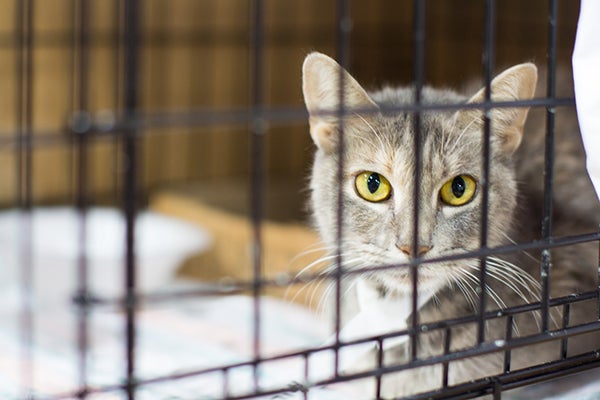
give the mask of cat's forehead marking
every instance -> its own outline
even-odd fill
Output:
[[[392,151],[380,150],[386,155],[393,167],[394,171],[400,170],[409,172],[414,174],[415,164],[416,159],[415,154],[414,131],[408,118],[395,118],[385,124],[383,130],[390,139]],[[421,170],[424,175],[439,173],[440,168],[444,166],[445,162],[444,151],[445,135],[448,135],[447,128],[443,126],[443,120],[436,121],[429,117],[424,117],[421,132],[420,148]],[[404,124],[399,124],[401,120]]]

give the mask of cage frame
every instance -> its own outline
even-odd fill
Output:
[[[414,113],[416,166],[420,166],[420,114],[425,111],[476,108],[485,110],[482,190],[483,202],[479,251],[424,260],[418,257],[419,211],[414,209],[413,260],[404,266],[410,268],[413,284],[411,324],[404,330],[348,342],[341,341],[341,277],[345,275],[400,267],[393,265],[342,271],[343,204],[341,186],[338,191],[338,211],[336,269],[332,273],[312,276],[307,279],[330,279],[335,281],[335,340],[333,344],[267,357],[261,356],[261,295],[265,287],[299,283],[308,278],[292,277],[285,282],[264,277],[262,271],[263,256],[262,252],[263,194],[265,184],[264,137],[273,121],[299,121],[307,116],[303,110],[269,109],[265,103],[265,45],[264,0],[254,0],[250,3],[252,20],[250,32],[251,74],[251,104],[248,110],[230,110],[222,112],[197,112],[174,115],[143,115],[138,111],[139,86],[140,0],[124,0],[119,12],[121,21],[118,44],[120,55],[121,110],[115,123],[109,127],[96,125],[87,111],[88,90],[85,83],[89,77],[89,8],[86,0],[75,0],[73,45],[75,52],[73,67],[78,88],[74,95],[74,112],[66,127],[76,150],[77,189],[76,202],[79,218],[78,289],[73,298],[78,313],[79,389],[73,393],[58,394],[52,399],[85,398],[94,394],[120,391],[133,400],[138,387],[217,372],[224,376],[223,398],[234,400],[300,392],[307,399],[310,388],[367,377],[376,377],[377,398],[380,398],[381,378],[384,374],[422,366],[444,365],[442,389],[409,397],[415,399],[464,399],[487,395],[501,400],[503,391],[600,366],[600,350],[567,358],[566,345],[571,336],[600,330],[600,314],[595,322],[577,326],[568,326],[569,307],[577,302],[595,300],[600,304],[600,284],[597,291],[559,298],[549,296],[551,248],[600,241],[600,232],[560,237],[553,236],[552,231],[555,107],[574,107],[574,99],[556,97],[556,56],[558,0],[549,0],[547,66],[548,70],[547,97],[530,100],[498,103],[491,100],[491,84],[495,62],[494,34],[495,0],[485,0],[484,49],[482,68],[485,84],[485,101],[479,104],[421,104],[421,93],[425,80],[425,0],[413,0],[413,69],[414,103],[389,110]],[[229,123],[246,123],[251,140],[251,183],[250,203],[253,244],[253,279],[249,281],[234,281],[227,287],[197,289],[168,294],[137,294],[134,251],[138,188],[137,143],[148,127],[157,125],[210,126]],[[251,291],[253,300],[253,357],[249,361],[217,366],[143,380],[136,378],[136,308],[139,303],[156,304],[166,300],[227,295]],[[541,241],[488,248],[487,227],[489,194],[490,126],[489,110],[498,107],[546,107],[545,173]],[[418,265],[475,257],[480,260],[479,287],[486,287],[486,260],[488,256],[524,251],[541,250],[542,297],[540,302],[494,311],[486,311],[485,295],[479,296],[479,314],[456,319],[423,324],[418,321]],[[87,283],[87,262],[84,247],[86,231],[86,215],[90,201],[86,181],[86,154],[89,138],[95,135],[112,135],[122,146],[124,156],[129,162],[122,181],[123,209],[126,220],[126,254],[124,299],[99,298],[90,293]],[[21,249],[23,256],[21,282],[23,298],[20,320],[22,360],[22,384],[27,389],[33,380],[32,371],[33,312],[27,298],[32,286],[32,266],[26,238],[31,235],[32,183],[32,152],[34,147],[64,140],[64,133],[36,138],[32,125],[33,12],[36,0],[17,1],[15,38],[17,78],[17,128],[12,138],[2,140],[1,147],[12,146],[16,154],[17,186],[15,203],[22,212]],[[119,384],[100,387],[89,387],[87,378],[88,320],[92,307],[118,305],[125,313],[126,381]],[[307,385],[298,383],[266,391],[259,388],[258,369],[265,362],[296,357],[303,358],[306,382],[311,355],[326,350],[335,351],[335,377]],[[339,350],[346,346],[369,342],[382,344],[384,340],[405,335],[410,337],[412,352],[408,363],[391,367],[382,365],[382,356],[379,350],[379,367],[366,373],[339,374]],[[448,362],[498,351],[504,351],[504,373],[456,386],[448,385]],[[510,369],[512,349],[550,340],[562,340],[560,360],[518,371]],[[336,58],[342,67],[348,67],[351,27],[350,0],[336,0]],[[441,330],[445,332],[446,350],[443,355],[423,359],[417,358],[416,343],[421,331]],[[478,327],[478,346],[464,351],[450,352],[450,327],[475,322]],[[537,335],[520,338],[511,338],[512,319],[517,314],[539,310],[542,316],[542,329]],[[242,395],[231,395],[230,371],[242,367],[252,367],[254,371],[254,391]],[[505,341],[490,342],[485,340],[485,322],[498,317],[508,317]],[[550,330],[549,316],[551,307],[562,307],[564,317],[561,330]],[[348,112],[345,108],[341,89],[339,117]],[[419,186],[415,185],[413,200],[418,204]],[[343,155],[344,143],[342,127],[339,152]],[[343,163],[339,164],[338,176],[343,176]]]

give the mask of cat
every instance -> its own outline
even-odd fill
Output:
[[[316,147],[310,182],[310,208],[315,226],[332,259],[338,251],[338,204],[343,204],[341,246],[342,272],[390,264],[396,267],[341,276],[340,325],[344,330],[362,313],[377,314],[376,318],[386,319],[386,312],[378,313],[378,304],[393,305],[396,299],[405,303],[412,295],[412,275],[407,265],[416,251],[423,260],[479,250],[483,193],[481,188],[484,111],[476,107],[421,112],[421,160],[419,181],[415,183],[414,113],[389,110],[413,102],[414,88],[386,88],[368,93],[352,76],[328,56],[317,52],[307,55],[303,65],[303,95],[309,115],[310,134]],[[493,248],[514,243],[528,243],[540,238],[542,213],[545,109],[534,110],[526,128],[529,107],[505,107],[490,110],[489,195],[488,199],[487,248]],[[575,117],[559,110],[556,121],[556,150],[552,235],[557,236],[596,232],[600,221],[600,209],[586,171]],[[479,314],[479,258],[464,258],[459,260],[421,264],[418,268],[419,324]],[[496,310],[541,300],[539,249],[534,251],[493,255],[487,258],[486,310]],[[550,296],[556,297],[596,290],[598,246],[595,242],[551,249]],[[442,385],[442,365],[438,364],[381,375],[380,397],[393,398],[439,389]],[[533,63],[524,63],[505,70],[491,81],[491,100],[498,103],[530,99],[535,95],[539,71]],[[449,362],[447,384],[454,385],[504,372],[504,351]],[[561,343],[548,342],[512,350],[511,371],[557,359]],[[484,102],[485,88],[468,97],[451,90],[422,87],[422,104],[462,104]],[[444,354],[444,329],[420,333],[417,340],[416,355],[419,359]],[[477,323],[455,325],[451,330],[449,351],[478,347]],[[517,315],[508,330],[513,337],[532,335],[541,332],[540,310]],[[403,365],[411,359],[410,340],[402,340],[383,347],[383,366]],[[569,326],[597,320],[597,299],[571,305]],[[568,339],[568,356],[600,348],[600,333],[593,333]],[[377,368],[377,350],[373,349],[347,365],[340,363],[343,374]],[[489,319],[485,325],[485,344],[506,339],[508,318]],[[548,321],[550,330],[562,327],[562,308],[552,307]],[[361,398],[376,398],[374,378],[360,385]],[[418,244],[413,244],[414,207],[418,207]],[[419,184],[419,202],[413,203],[414,185]],[[341,142],[343,161],[340,181],[339,167]],[[409,314],[401,314],[406,326],[410,326]],[[335,261],[326,271],[337,271]]]

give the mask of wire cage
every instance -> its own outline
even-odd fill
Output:
[[[569,347],[574,338],[600,332],[600,288],[597,275],[592,290],[565,296],[551,295],[555,248],[578,253],[584,244],[598,247],[600,236],[592,214],[582,230],[576,215],[570,228],[557,231],[552,222],[562,217],[554,203],[587,209],[557,193],[569,191],[569,169],[555,154],[555,135],[564,127],[555,119],[574,110],[573,92],[562,93],[562,65],[569,62],[579,4],[557,0],[484,2],[434,0],[362,2],[195,0],[2,0],[0,54],[4,92],[0,102],[0,203],[16,213],[16,228],[0,238],[14,253],[14,274],[0,281],[9,297],[1,311],[0,346],[7,355],[0,365],[0,397],[58,399],[79,398],[177,399],[318,398],[317,389],[369,381],[369,398],[389,398],[382,386],[387,377],[409,370],[437,370],[439,384],[428,392],[406,395],[415,399],[515,398],[510,390],[594,369],[600,365],[598,348],[574,353]],[[303,57],[314,49],[329,54],[361,81],[374,86],[390,81],[411,83],[415,101],[385,111],[412,115],[415,165],[420,166],[422,118],[427,112],[483,109],[482,202],[478,250],[433,258],[412,257],[406,265],[372,265],[355,271],[342,268],[342,223],[338,221],[338,248],[329,255],[333,268],[328,273],[298,274],[283,269],[290,263],[272,256],[272,248],[315,239],[306,227],[302,191],[313,155],[301,93],[300,70]],[[531,240],[495,247],[488,244],[490,149],[490,114],[495,109],[513,106],[538,110],[533,122],[544,126],[545,136],[538,148],[544,167],[537,175],[541,195],[530,208],[539,214],[539,225]],[[472,285],[485,289],[492,278],[487,259],[527,251],[539,259],[539,300],[514,306],[494,307],[484,289],[477,292],[475,312],[455,318],[420,321],[418,309],[418,273],[426,264],[473,259],[480,263]],[[220,256],[202,260],[200,270],[189,260],[180,273],[212,282],[157,291],[147,289],[139,246],[140,213],[149,209],[207,222],[221,212],[207,206],[201,216],[183,210],[197,196],[226,209],[230,202],[242,210],[237,216],[215,220],[213,227],[224,232]],[[160,313],[166,304],[188,310],[191,302],[201,308],[213,300],[239,297],[249,299],[244,314],[232,317],[248,321],[249,330],[238,333],[246,340],[247,358],[213,364],[181,362],[177,355],[195,354],[189,343],[210,325],[183,329],[173,317],[158,323],[166,331],[184,329],[180,353],[161,358],[145,353],[165,340],[164,332],[147,338],[147,313]],[[413,289],[410,295],[411,316],[406,328],[348,341],[342,338],[341,300],[345,276],[408,267]],[[279,353],[267,352],[266,296],[323,281],[330,282],[334,299],[332,340]],[[36,260],[37,209],[67,203],[74,215],[73,267],[66,271],[73,283],[65,309],[73,320],[68,324],[39,306],[39,288],[54,288],[62,278],[56,271],[42,277]],[[97,292],[95,284],[108,270],[91,273],[93,212],[98,205],[118,209],[123,228],[116,237],[122,249],[115,282],[109,281],[110,295]],[[491,99],[491,82],[499,66],[531,60],[545,68],[544,92],[532,99],[498,103]],[[483,77],[485,100],[471,105],[424,102],[421,94],[426,84],[455,86],[472,78]],[[105,355],[95,351],[97,322],[107,314],[119,340],[115,363],[103,367],[110,373],[97,380],[95,369]],[[499,353],[502,361],[497,373],[458,383],[449,378],[456,362]],[[374,348],[374,367],[356,372],[341,371],[343,350],[366,344]],[[548,342],[556,347],[548,362],[515,369],[513,353]],[[384,347],[398,339],[409,343],[406,361],[387,363]],[[423,357],[418,350],[421,338],[437,334],[444,344],[441,353]],[[535,313],[540,319],[537,333],[516,335],[515,320]],[[477,333],[471,346],[455,349],[453,337],[466,325]],[[263,381],[264,368],[294,369],[289,378],[274,384]],[[53,321],[69,332],[67,347],[56,346],[48,337]],[[596,310],[585,323],[571,323],[582,303]],[[503,337],[488,337],[486,326],[504,323]],[[414,236],[418,238],[420,208],[413,209]],[[57,220],[41,243],[47,243],[63,222]],[[238,222],[244,231],[239,248],[235,243]],[[339,199],[336,218],[341,221],[346,210]],[[344,105],[343,94],[338,116],[354,112]],[[420,188],[416,184],[411,199],[418,205]],[[332,372],[314,377],[319,364]],[[168,364],[159,374],[147,366]],[[597,272],[600,263],[579,266]],[[232,258],[230,269],[216,265]],[[409,251],[418,256],[418,239]],[[103,243],[112,232],[95,237]],[[221,304],[217,313],[233,312]],[[415,181],[424,171],[416,167]]]

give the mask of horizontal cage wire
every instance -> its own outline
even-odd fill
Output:
[[[6,0],[1,5],[0,55],[4,93],[0,123],[0,318],[0,399],[470,399],[596,399],[600,361],[600,207],[588,177],[578,128],[570,62],[580,5],[556,0],[507,1],[431,0],[364,2],[193,0]]]

